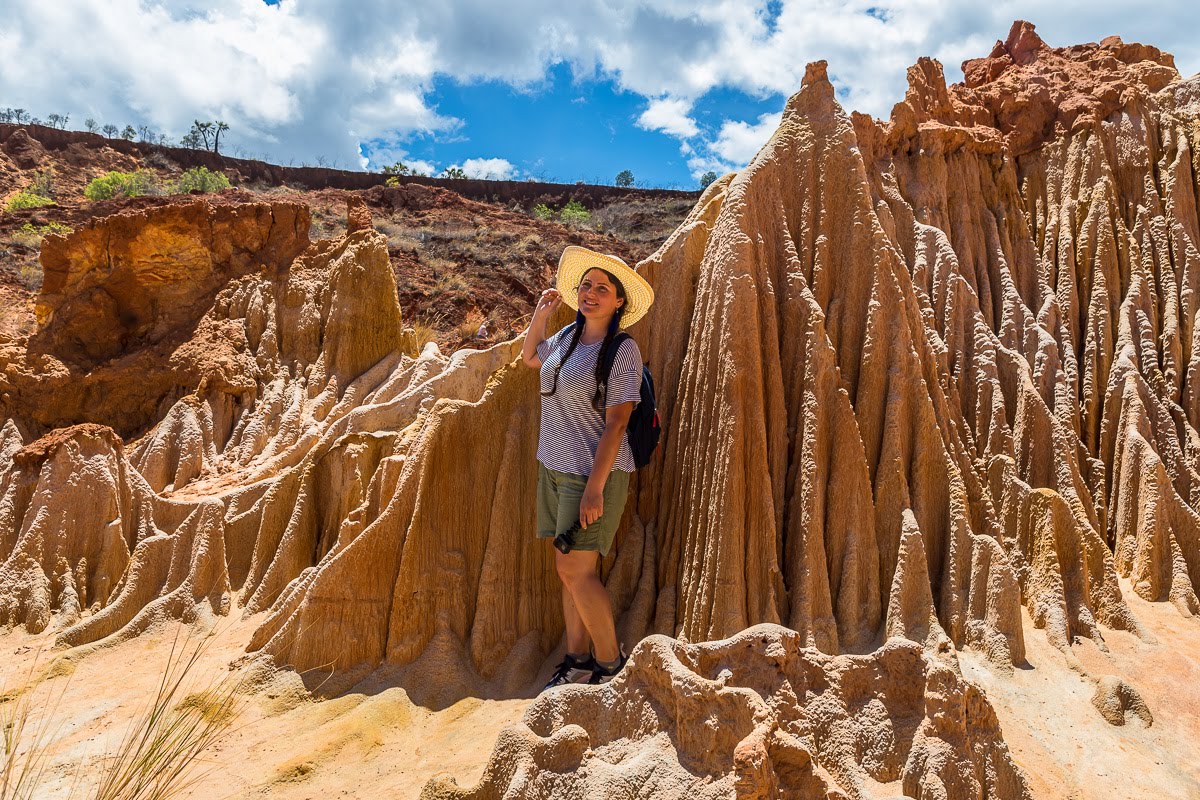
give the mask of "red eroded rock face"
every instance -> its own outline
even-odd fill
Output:
[[[32,169],[39,166],[45,155],[45,149],[24,130],[19,130],[5,140],[0,147],[0,152],[4,153],[19,169]]]
[[[254,385],[254,364],[246,355],[245,335],[219,320],[200,324],[222,288],[245,277],[280,273],[308,246],[309,210],[302,204],[249,202],[236,197],[195,199],[131,210],[89,221],[69,238],[47,235],[41,252],[45,278],[37,303],[39,330],[26,341],[16,340],[0,345],[0,414],[17,420],[34,433],[87,421],[109,425],[125,436],[136,435],[159,420],[168,405],[205,382],[241,392]]]
[[[205,312],[217,290],[233,279],[253,272],[276,271],[288,265],[308,244],[308,208],[294,203],[215,204],[198,199],[93,220],[69,238],[48,236],[41,251],[45,278],[37,304],[39,327],[38,342],[61,358],[87,368],[141,346],[152,345],[182,333]]]
[[[977,141],[1004,142],[1012,154],[1020,157],[1045,143],[1108,117],[1115,111],[1159,90],[1180,77],[1171,55],[1152,46],[1123,42],[1118,36],[1109,37],[1100,42],[1052,49],[1039,37],[1031,23],[1016,21],[1005,41],[998,41],[989,56],[963,62],[964,82],[947,88],[941,67],[934,59],[922,58],[908,72],[910,88],[904,101],[893,109],[889,138],[893,141],[913,134],[919,126],[932,123],[969,130],[963,134]]]

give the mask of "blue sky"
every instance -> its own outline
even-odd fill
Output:
[[[72,128],[91,118],[102,124],[149,126],[177,140],[196,119],[222,119],[230,125],[225,152],[285,164],[324,163],[349,169],[378,168],[399,160],[432,174],[455,165],[476,176],[606,182],[629,168],[640,185],[694,188],[701,173],[741,169],[768,138],[787,97],[799,87],[807,61],[825,59],[844,107],[885,117],[904,93],[906,68],[924,54],[940,59],[950,80],[958,79],[961,60],[986,55],[1015,19],[1029,19],[1053,47],[1098,40],[1113,33],[1171,51],[1184,77],[1200,71],[1200,37],[1195,36],[1193,1],[1163,0],[1149,14],[1129,2],[1002,0],[862,0],[575,0],[570,4],[540,0],[282,0],[276,4],[257,0],[0,0],[0,50],[20,57],[0,59],[0,107],[21,107],[40,117],[69,113]]]
[[[612,182],[618,172],[629,168],[639,184],[690,189],[697,185],[676,138],[635,124],[647,105],[645,99],[602,78],[575,79],[568,63],[549,65],[545,81],[537,86],[516,88],[500,81],[465,84],[442,76],[435,80],[432,90],[437,112],[463,121],[452,133],[417,135],[407,142],[408,163],[457,164],[489,152],[513,164],[519,175],[557,182]],[[737,90],[716,89],[699,99],[692,114],[700,128],[714,134],[728,117],[756,119],[763,113],[780,112],[787,97],[777,93],[758,99]],[[362,151],[372,156],[372,141],[366,141]]]

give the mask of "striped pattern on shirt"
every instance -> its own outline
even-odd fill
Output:
[[[602,343],[584,344],[581,340],[561,369],[555,394],[541,397],[541,422],[537,459],[549,469],[580,475],[590,475],[595,455],[604,427],[604,420],[591,403],[596,390],[595,369]],[[627,338],[620,345],[615,356],[607,387],[607,406],[639,401],[643,366],[640,350],[633,338]],[[537,355],[542,361],[540,372],[541,392],[549,391],[553,384],[554,372],[570,345],[571,331],[569,325],[537,346]],[[613,469],[634,472],[635,465],[627,436],[622,436]]]

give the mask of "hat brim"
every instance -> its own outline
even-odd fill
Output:
[[[598,267],[610,273],[620,281],[626,293],[624,310],[621,315],[620,328],[627,328],[641,319],[647,312],[654,301],[654,290],[645,279],[623,261],[617,257],[596,252],[584,247],[572,245],[565,248],[560,259],[556,282],[556,286],[564,302],[574,310],[578,311],[578,301],[577,288],[583,276],[589,269]]]

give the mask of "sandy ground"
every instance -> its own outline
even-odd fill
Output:
[[[479,780],[500,728],[521,718],[529,698],[485,699],[466,697],[434,709],[415,703],[402,685],[404,678],[379,671],[335,699],[316,700],[294,673],[280,673],[275,680],[259,685],[222,739],[204,755],[203,776],[181,796],[195,800],[266,797],[291,800],[373,796],[416,798],[428,778],[446,772],[464,786]],[[46,773],[35,796],[47,800],[82,796],[104,754],[117,748],[130,723],[154,694],[174,641],[191,650],[202,639],[209,639],[185,694],[205,689],[243,655],[242,647],[259,620],[217,620],[214,634],[202,638],[195,630],[174,625],[123,644],[80,655],[48,650],[49,637],[12,632],[0,638],[0,692],[32,684],[36,721],[51,742]]]
[[[205,773],[183,796],[191,799],[268,797],[289,800],[370,797],[416,798],[428,778],[445,772],[467,787],[479,780],[500,728],[520,719],[537,686],[506,694],[489,687],[471,697],[472,678],[451,665],[462,658],[444,647],[440,658],[423,659],[422,672],[377,670],[334,698],[316,699],[294,672],[256,673],[241,649],[259,620],[254,618],[165,628],[126,643],[87,652],[50,650],[50,635],[32,636],[16,631],[0,636],[0,693],[26,687],[49,745],[47,767],[37,798],[82,797],[105,753],[113,751],[156,689],[173,644],[190,649],[203,640],[206,647],[184,694],[205,689],[237,663],[235,674],[260,676],[231,729],[203,756]],[[1144,603],[1124,587],[1128,600],[1149,634],[1146,640],[1120,631],[1105,631],[1106,652],[1089,640],[1077,641],[1070,657],[1050,646],[1041,631],[1026,627],[1027,665],[1006,676],[992,669],[977,653],[961,653],[962,671],[985,688],[1000,717],[1011,751],[1028,775],[1036,797],[1087,800],[1200,797],[1200,620],[1183,617],[1172,605]],[[1091,704],[1096,677],[1117,674],[1138,689],[1155,717],[1148,729],[1131,715],[1124,727],[1111,726]],[[898,796],[899,785],[878,786],[880,796]]]
[[[1106,653],[1089,639],[1077,639],[1072,648],[1075,662],[1048,643],[1044,634],[1026,618],[1027,667],[1016,669],[1011,676],[996,674],[976,652],[959,654],[964,674],[984,687],[998,714],[1011,752],[1029,777],[1035,797],[1058,800],[1197,800],[1200,796],[1200,646],[1200,619],[1184,617],[1172,604],[1143,602],[1121,581],[1125,599],[1150,636],[1144,639],[1122,631],[1104,630]],[[1154,717],[1149,729],[1130,713],[1124,726],[1109,725],[1091,703],[1097,677],[1116,674],[1138,690]]]

